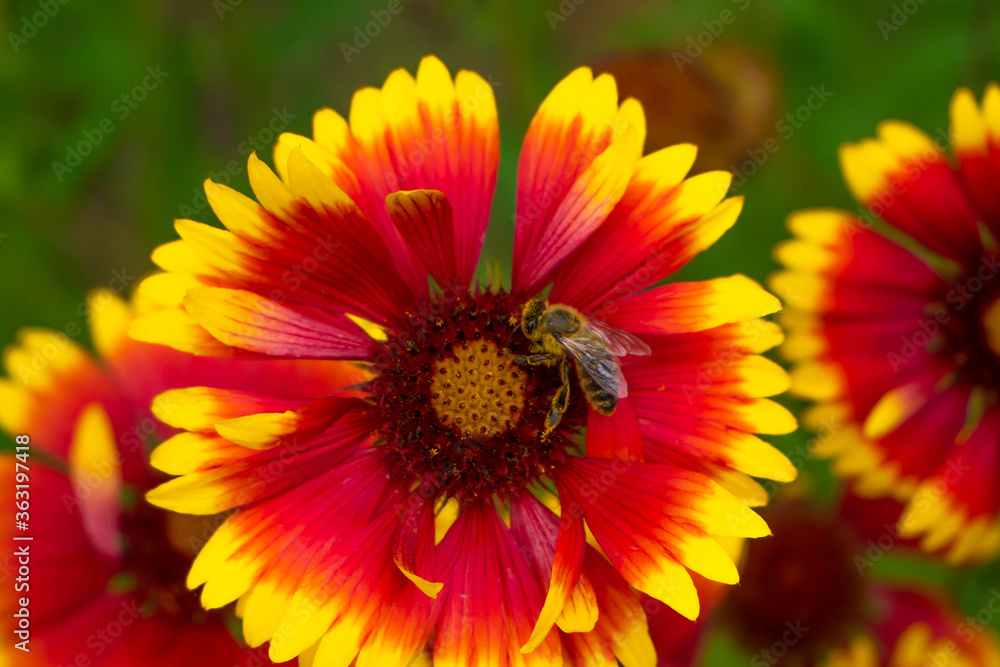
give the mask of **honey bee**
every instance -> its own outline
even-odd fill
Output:
[[[569,404],[569,356],[574,358],[581,388],[589,403],[602,415],[609,416],[615,411],[619,399],[627,397],[627,386],[618,357],[629,355],[649,355],[651,351],[648,345],[633,335],[606,323],[586,317],[576,309],[564,304],[547,304],[543,299],[532,299],[524,305],[521,315],[520,326],[526,338],[532,342],[529,355],[515,355],[514,362],[531,365],[550,365],[560,362],[562,385],[552,400],[551,410],[546,419],[544,433],[549,433],[557,426]]]

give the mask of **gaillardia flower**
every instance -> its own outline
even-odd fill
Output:
[[[839,667],[929,667],[942,664],[966,667],[995,667],[1000,665],[1000,642],[989,626],[995,595],[984,594],[982,614],[960,618],[951,603],[930,587],[881,577],[873,568],[897,558],[911,558],[917,545],[899,538],[894,524],[904,506],[893,499],[864,499],[848,491],[832,506],[822,506],[795,495],[802,490],[790,487],[762,513],[775,535],[771,538],[750,543],[741,566],[741,585],[733,588],[716,617],[743,650],[743,661],[754,667],[773,665]]]
[[[819,667],[929,667],[937,665],[949,665],[955,667],[995,667],[1000,665],[1000,640],[992,628],[979,623],[972,617],[961,618],[947,601],[934,592],[917,589],[887,589],[880,592],[879,606],[882,618],[865,632],[859,633],[843,646],[832,650],[821,663]]]
[[[207,199],[227,230],[181,219],[176,226],[182,239],[160,247],[152,257],[166,272],[144,282],[139,291],[169,309],[134,324],[133,336],[201,354],[353,360],[368,372],[367,380],[309,403],[272,391],[190,389],[167,395],[185,410],[162,418],[189,431],[159,446],[153,463],[183,475],[148,494],[151,503],[196,515],[235,510],[200,552],[187,580],[209,609],[237,600],[247,642],[254,646],[270,641],[271,658],[327,665],[403,665],[419,658],[440,666],[528,664],[655,665],[639,590],[692,618],[700,611],[689,570],[732,584],[738,573],[714,535],[761,536],[768,528],[744,501],[761,490],[751,476],[790,479],[795,471],[786,458],[751,432],[787,432],[796,426],[791,414],[764,397],[786,389],[787,376],[757,353],[781,341],[775,325],[754,319],[777,310],[778,301],[744,276],[651,288],[719,237],[736,219],[742,200],[722,200],[730,175],[716,171],[684,180],[696,148],[677,145],[643,157],[644,114],[634,99],[618,103],[614,80],[580,68],[556,86],[530,125],[521,155],[511,289],[474,282],[498,166],[498,129],[493,91],[483,78],[463,70],[453,79],[441,62],[428,56],[414,76],[395,70],[381,89],[366,88],[355,94],[348,121],[327,108],[314,116],[314,139],[283,134],[274,150],[278,176],[253,155],[247,170],[257,201],[207,182]],[[534,299],[549,285],[548,303]]]
[[[266,388],[304,397],[320,396],[359,376],[360,371],[340,362],[303,360],[238,361],[199,357],[131,340],[125,335],[134,309],[108,290],[97,290],[88,299],[87,317],[100,359],[96,359],[63,332],[26,328],[3,355],[7,378],[0,380],[0,427],[27,447],[0,456],[3,482],[11,492],[0,510],[0,531],[8,545],[28,550],[28,575],[13,581],[23,557],[9,552],[0,600],[5,638],[0,663],[22,665],[270,665],[267,656],[238,643],[230,633],[233,609],[206,612],[184,582],[195,553],[224,517],[200,518],[166,512],[145,503],[143,494],[167,478],[149,467],[149,446],[176,432],[155,421],[148,408],[153,397],[166,389],[198,383],[221,387]],[[13,615],[22,607],[27,599],[27,633],[14,636],[21,620]],[[79,334],[81,328],[72,321],[66,331]],[[158,411],[174,409],[167,403],[158,403]]]
[[[799,237],[780,246],[775,253],[790,270],[775,276],[771,285],[791,306],[782,316],[789,332],[782,352],[797,364],[792,374],[792,391],[819,403],[804,420],[808,426],[836,431],[819,446],[818,453],[836,456],[835,470],[857,478],[857,491],[868,496],[892,495],[909,503],[900,525],[904,537],[920,536],[927,551],[942,551],[950,561],[991,557],[1000,550],[1000,404],[1000,292],[998,244],[1000,237],[1000,86],[988,86],[981,109],[969,89],[958,90],[951,104],[952,161],[929,136],[908,124],[892,121],[880,124],[877,137],[841,147],[840,159],[845,178],[854,195],[878,220],[860,207],[858,215],[838,210],[805,211],[790,216],[789,227]]]

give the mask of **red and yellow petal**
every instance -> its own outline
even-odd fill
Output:
[[[401,576],[391,561],[391,543],[395,522],[393,513],[382,513],[359,529],[347,545],[341,539],[339,548],[332,548],[314,555],[305,574],[294,590],[278,622],[278,628],[270,641],[269,655],[275,662],[285,662],[316,643],[315,661],[324,665],[348,665],[357,654],[372,631],[380,614],[391,598],[393,579]]]
[[[171,475],[184,475],[195,472],[233,464],[248,454],[247,449],[215,434],[204,433],[182,432],[166,440],[154,448],[150,456],[150,465],[158,470]]]
[[[522,653],[532,652],[547,636],[560,619],[578,626],[576,631],[588,631],[593,629],[599,613],[590,582],[581,580],[586,540],[582,517],[566,513],[557,520],[553,513],[531,495],[512,505],[510,521],[514,536],[527,556],[546,593],[543,605],[527,643],[520,648]],[[571,617],[563,613],[568,604]]]
[[[959,162],[959,175],[977,210],[983,215],[983,221],[995,236],[1000,237],[1000,193],[995,185],[1000,181],[1000,86],[991,82],[984,93],[981,106],[977,104],[974,94],[968,88],[960,88],[953,96],[950,109],[952,144],[954,152]]]
[[[190,473],[173,479],[147,493],[147,500],[156,506],[187,514],[210,515],[284,493],[315,478],[318,461],[328,469],[333,469],[356,456],[355,448],[362,442],[367,442],[372,429],[372,419],[356,411],[344,416],[320,436],[298,442],[294,439],[262,450],[244,448],[246,455],[237,459],[228,455],[211,458],[214,467],[199,467]],[[267,470],[278,470],[277,474]]]
[[[593,585],[600,612],[594,630],[587,632],[576,632],[563,635],[564,653],[567,663],[607,667],[613,667],[619,663],[627,667],[655,667],[658,663],[656,650],[649,633],[647,616],[640,597],[597,550],[587,545],[583,571]]]
[[[949,562],[955,563],[992,558],[1000,551],[1000,526],[997,519],[1000,508],[1000,500],[993,491],[1000,482],[1000,454],[996,446],[1000,433],[1000,416],[990,410],[968,439],[943,452],[938,464],[930,474],[922,477],[900,520],[901,534],[906,537],[921,537],[921,546],[928,551],[942,551]]]
[[[310,479],[294,488],[294,492],[271,494],[262,502],[241,509],[224,522],[199,553],[188,576],[188,585],[192,588],[205,584],[201,599],[208,609],[227,604],[259,586],[245,603],[242,610],[248,641],[256,645],[276,632],[299,583],[308,573],[311,559],[322,557],[331,539],[355,535],[370,521],[384,484],[384,472],[372,457],[359,457],[331,472]]]
[[[156,311],[135,320],[131,324],[129,330],[130,337],[139,342],[156,344],[162,341],[168,341],[169,346],[177,351],[203,356],[224,358],[237,356],[245,358],[254,354],[228,345],[218,340],[195,320],[191,315],[181,308],[169,308]],[[141,291],[145,282],[140,284]]]
[[[438,581],[430,581],[426,577],[432,576],[434,569],[433,559],[434,535],[434,506],[432,502],[423,499],[417,494],[411,494],[404,511],[400,516],[393,554],[393,560],[402,573],[424,593],[432,598],[437,598],[444,584]]]
[[[187,388],[167,390],[155,398],[152,404],[153,415],[170,426],[191,431],[214,431],[217,422],[259,413],[295,410],[307,403],[304,399],[275,396],[268,394],[238,390],[230,390],[207,387],[185,387]]]
[[[262,450],[282,445],[297,445],[303,442],[308,442],[322,433],[345,414],[362,408],[366,405],[362,400],[336,396],[318,398],[295,411],[287,410],[283,412],[253,414],[220,421],[215,424],[215,429],[218,434],[232,442],[251,449]]]
[[[352,312],[374,321],[383,321],[411,301],[420,284],[412,289],[400,275],[385,243],[351,199],[298,150],[293,150],[287,159],[288,186],[252,155],[248,167],[251,184],[262,205],[220,185],[208,185],[212,206],[228,231],[189,221],[178,221],[177,229],[183,240],[159,248],[153,258],[168,272],[189,276],[171,281],[153,276],[153,284],[139,289],[161,303],[176,306],[182,289],[186,289],[179,302],[187,313],[227,344],[252,350],[267,350],[269,337],[261,329],[290,329],[296,336],[338,337],[345,328],[334,323],[336,313]],[[137,321],[132,332],[145,340],[208,353],[223,352],[200,341],[185,318],[156,311],[148,316],[156,322]],[[232,313],[212,318],[213,303],[199,307],[197,295],[207,298],[212,294],[199,284],[233,291]],[[280,340],[272,344],[287,351],[272,354],[302,356],[300,346]],[[326,356],[338,356],[335,344]]]
[[[431,189],[441,191],[454,207],[456,224],[452,241],[459,257],[456,281],[467,286],[475,270],[488,221],[499,156],[499,136],[495,101],[490,83],[477,74],[462,70],[453,79],[439,59],[429,55],[421,61],[415,78],[403,69],[392,72],[381,89],[366,88],[357,92],[352,102],[349,123],[330,109],[318,113],[314,120],[315,141],[343,163],[358,177],[360,194],[358,204],[387,241],[403,274],[417,281],[420,274],[416,260],[394,229],[384,205],[386,195],[401,190]]]
[[[786,390],[790,382],[787,373],[774,363],[753,353],[776,343],[769,328],[755,319],[694,333],[646,337],[653,350],[650,360],[643,363],[627,363],[624,368],[630,387],[629,401],[641,426],[645,460],[680,465],[715,476],[725,471],[790,482],[796,475],[796,469],[782,453],[753,434],[758,433],[786,433],[796,429],[796,420],[786,409],[766,398]],[[752,488],[745,488],[748,498],[757,495]],[[745,479],[728,477],[735,483]]]
[[[109,415],[99,403],[92,403],[84,408],[75,426],[69,453],[70,478],[75,488],[79,490],[77,499],[82,522],[96,550],[109,558],[117,558],[121,553],[120,533],[118,527],[122,487],[121,455],[118,450],[117,440]]]
[[[543,606],[543,595],[529,565],[496,511],[491,505],[473,505],[464,509],[455,525],[442,542],[442,575],[446,576],[446,594],[434,642],[434,664],[444,667],[482,667],[515,664],[547,666],[561,663],[561,645],[557,631],[550,631],[535,650],[523,654],[521,648],[528,642],[534,620]]]
[[[455,289],[459,284],[458,265],[459,257],[456,252],[454,219],[451,205],[442,192],[435,190],[398,191],[386,197],[386,206],[395,227],[419,260],[438,284],[445,289]]]
[[[705,330],[722,325],[772,314],[781,309],[781,302],[747,277],[736,275],[730,277],[690,283],[674,283],[640,293],[617,304],[615,308],[605,308],[603,320],[635,334],[671,334]]]
[[[878,126],[878,139],[866,139],[854,144],[845,144],[840,151],[840,161],[845,180],[857,199],[874,213],[928,248],[947,257],[960,259],[980,246],[978,227],[979,214],[972,207],[960,183],[939,146],[928,136],[912,125],[896,121],[886,121]]]
[[[0,379],[0,401],[4,406],[0,413],[0,428],[12,435],[29,434],[34,446],[62,459],[67,457],[77,419],[84,407],[93,402],[103,403],[120,400],[120,396],[99,366],[81,346],[64,333],[45,329],[22,329],[18,334],[18,342],[6,348],[3,353],[3,364],[7,377]]]
[[[613,314],[618,304],[655,284],[685,264],[695,255],[711,245],[734,223],[742,207],[742,198],[723,199],[730,185],[731,175],[726,172],[710,172],[681,180],[695,158],[690,146],[683,145],[664,149],[641,158],[636,165],[625,192],[602,226],[563,262],[555,276],[550,300],[571,303],[588,313]],[[592,269],[600,265],[600,272]]]
[[[688,568],[714,580],[735,583],[738,578],[735,565],[709,534],[722,534],[758,537],[769,533],[765,524],[754,512],[705,476],[682,469],[658,464],[574,459],[558,472],[564,493],[563,512],[581,512],[602,550],[617,570],[631,585],[670,606],[684,616],[693,620],[699,614],[699,602]]]
[[[335,317],[320,309],[286,305],[249,291],[212,287],[199,287],[188,292],[184,299],[185,310],[217,340],[225,345],[276,357],[358,359],[366,357],[371,339],[345,317]]]
[[[789,218],[789,226],[800,239],[778,246],[777,255],[792,270],[772,276],[771,286],[791,307],[781,315],[790,335],[782,352],[800,364],[793,372],[793,392],[820,400],[831,400],[847,395],[856,404],[859,414],[865,415],[885,393],[911,378],[912,374],[926,371],[934,359],[904,345],[917,332],[927,338],[915,323],[927,318],[926,310],[937,301],[945,283],[928,265],[908,251],[869,228],[845,212],[820,210],[797,213]],[[865,340],[867,345],[857,346],[857,340]]]
[[[645,133],[645,124],[641,106],[632,98],[619,105],[614,79],[606,74],[594,78],[589,68],[579,68],[561,81],[542,103],[530,126],[522,147],[519,168],[512,285],[516,292],[531,295],[538,291],[557,264],[601,225],[624,193],[641,152]]]

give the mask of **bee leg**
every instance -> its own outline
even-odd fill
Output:
[[[553,355],[549,354],[535,354],[531,355],[518,355],[514,356],[514,361],[519,364],[536,365],[545,364],[553,359]]]
[[[564,384],[553,398],[551,406],[551,411],[546,419],[544,433],[549,433],[558,425],[568,405],[569,389],[569,384]]]
[[[551,410],[546,420],[543,432],[543,437],[547,436],[560,423],[562,416],[568,407],[570,386],[569,377],[569,358],[564,355],[561,365],[561,373],[562,385],[557,393],[553,398],[551,406]]]

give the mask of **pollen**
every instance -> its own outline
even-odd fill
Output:
[[[453,350],[453,355],[438,362],[434,368],[431,389],[432,404],[443,423],[454,427],[464,435],[492,436],[508,430],[516,421],[524,407],[525,376],[513,361],[510,355],[506,355],[492,342],[471,343],[467,342]]]
[[[374,359],[377,373],[366,387],[371,397],[371,419],[377,425],[375,434],[391,476],[407,485],[426,484],[436,497],[488,502],[495,496],[508,498],[525,493],[541,476],[547,476],[566,456],[567,449],[576,446],[577,435],[586,423],[586,401],[572,402],[555,432],[544,434],[545,422],[562,381],[558,368],[544,365],[532,366],[516,363],[515,358],[529,353],[531,343],[521,334],[516,315],[523,303],[505,292],[479,292],[451,295],[430,302],[416,312],[400,314],[398,321],[387,323],[392,336],[384,342],[375,341]]]

